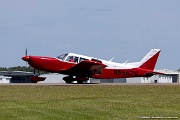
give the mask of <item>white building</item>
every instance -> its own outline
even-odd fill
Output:
[[[11,77],[4,76],[0,76],[0,83],[10,83]]]
[[[160,75],[155,75],[151,77],[142,77],[132,78],[128,78],[126,79],[126,83],[172,83],[172,76]]]

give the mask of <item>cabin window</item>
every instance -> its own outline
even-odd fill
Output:
[[[61,55],[57,57],[58,59],[63,60],[66,58],[67,54],[62,54],[64,55]]]
[[[83,58],[81,57],[79,62],[81,62],[85,60],[89,60],[85,58]]]
[[[74,57],[74,62],[77,63],[79,62],[79,57],[74,56],[76,57]]]
[[[94,59],[94,58],[90,60],[95,61],[101,63],[103,62],[97,59]]]

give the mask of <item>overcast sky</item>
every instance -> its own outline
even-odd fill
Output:
[[[64,53],[71,52],[104,59],[109,60],[113,57],[115,62],[124,62],[129,59],[129,62],[139,61],[153,48],[157,48],[162,50],[157,64],[156,69],[169,69],[176,70],[180,68],[180,0],[0,0],[0,52],[0,67],[22,66],[27,64],[20,59],[25,53],[26,46],[28,50],[29,55],[57,56]]]

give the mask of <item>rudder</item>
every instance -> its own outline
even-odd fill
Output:
[[[141,63],[139,67],[140,68],[151,70],[154,70],[157,60],[159,56],[161,50],[159,49],[151,49],[151,51],[139,62]]]

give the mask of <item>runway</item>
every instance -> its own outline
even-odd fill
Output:
[[[0,86],[127,86],[125,85],[132,86],[165,86],[169,85],[167,86],[171,85],[169,86],[174,85],[178,85],[179,87],[180,83],[89,83],[79,84],[75,83],[71,84],[61,83],[0,83]]]

